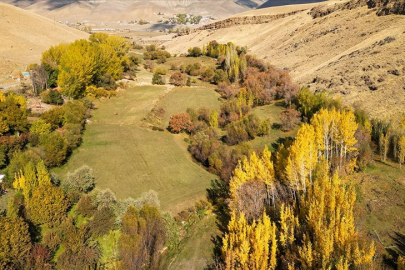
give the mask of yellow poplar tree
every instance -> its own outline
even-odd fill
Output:
[[[243,213],[239,216],[233,211],[231,215],[231,220],[228,225],[228,232],[223,239],[222,254],[226,263],[226,269],[229,270],[234,269],[257,270],[275,269],[277,262],[276,256],[277,252],[276,227],[274,223],[271,222],[269,217],[264,213],[262,219],[249,225],[246,220]]]
[[[273,164],[271,161],[271,153],[266,146],[263,152],[262,157],[258,157],[255,152],[251,155],[249,160],[245,158],[242,163],[240,161],[234,172],[229,184],[230,188],[231,205],[231,209],[238,209],[237,205],[239,204],[238,190],[240,186],[241,186],[248,181],[254,181],[254,180],[263,182],[270,190],[272,194],[272,198],[274,203],[274,192],[275,174]]]
[[[290,155],[287,162],[286,171],[287,178],[290,186],[295,188],[297,192],[301,190],[306,191],[307,187],[307,181],[312,182],[312,172],[317,162],[317,154],[318,150],[317,145],[315,142],[315,131],[313,127],[308,124],[304,124],[299,130],[296,138],[290,148]]]

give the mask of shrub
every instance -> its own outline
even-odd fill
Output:
[[[170,78],[170,83],[174,84],[176,86],[185,86],[187,81],[187,75],[179,72],[174,72]]]
[[[42,114],[41,119],[50,124],[51,124],[51,129],[53,130],[57,129],[62,126],[63,122],[63,118],[65,113],[63,105],[62,107],[56,107]]]
[[[82,140],[82,126],[79,124],[67,124],[63,127],[62,132],[63,138],[67,141],[68,152],[71,152],[81,144]]]
[[[282,112],[280,117],[282,130],[285,131],[289,131],[293,129],[294,129],[295,126],[300,123],[301,120],[300,115],[301,117],[301,113],[294,109],[290,108]]]
[[[66,181],[64,185],[65,186],[67,190],[74,191],[74,190],[87,193],[93,189],[95,184],[94,183],[95,178],[92,170],[89,166],[85,165],[84,165],[73,173],[69,173],[68,172]]]
[[[212,82],[214,79],[215,73],[211,68],[207,68],[202,72],[201,77],[201,79],[206,82]]]
[[[182,114],[177,114],[172,116],[169,122],[169,130],[174,133],[178,133],[184,131],[188,132],[190,133],[193,129],[193,124],[190,119],[190,115],[187,113],[180,113]]]
[[[152,84],[155,85],[163,85],[165,84],[161,75],[156,71],[153,76],[152,79]]]
[[[224,71],[220,69],[219,69],[215,71],[214,80],[215,84],[217,84],[221,82],[228,82],[229,80],[228,81],[228,76],[225,71]]]
[[[43,92],[42,91],[41,98],[44,103],[50,104],[59,105],[60,105],[64,103],[62,96],[58,91],[54,90],[48,90]]]
[[[231,87],[228,83],[224,82],[219,82],[215,90],[220,94],[222,98],[229,99],[230,99],[236,96],[236,90]]]
[[[194,57],[198,57],[202,55],[202,51],[201,48],[197,47],[192,47],[194,48],[189,48],[188,51],[189,56]]]
[[[187,66],[186,67],[185,69],[186,73],[192,76],[198,76],[200,74],[201,64],[199,63],[193,63],[195,64],[191,64]]]
[[[100,209],[104,207],[111,207],[117,200],[114,193],[109,189],[107,189],[97,193],[96,200],[98,209]]]

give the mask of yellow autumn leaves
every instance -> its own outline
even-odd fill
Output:
[[[337,173],[353,169],[351,164],[355,163],[354,146],[356,142],[354,136],[357,126],[352,111],[320,110],[313,118],[310,124],[304,124],[299,131],[295,140],[290,147],[283,148],[274,163],[270,151],[266,148],[261,156],[253,154],[238,165],[229,183],[230,197],[230,219],[227,232],[223,237],[222,254],[226,269],[274,269],[278,266],[291,269],[347,269],[351,266],[360,267],[372,264],[375,248],[373,243],[366,247],[361,242],[355,229],[353,211],[355,200],[355,192],[351,186],[343,184]],[[256,212],[252,214],[251,208],[263,209],[260,216]],[[275,172],[282,176],[282,181],[277,180]],[[284,186],[284,196],[280,190],[280,184]],[[331,164],[335,173],[331,176]]]

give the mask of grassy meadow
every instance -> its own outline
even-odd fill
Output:
[[[158,192],[163,210],[179,211],[192,204],[198,199],[203,198],[211,180],[217,178],[194,162],[187,151],[187,145],[182,134],[174,135],[166,131],[153,131],[141,125],[142,120],[153,107],[154,101],[157,102],[166,89],[166,86],[137,86],[120,92],[117,97],[99,104],[86,127],[83,138],[83,143],[72,155],[64,166],[55,170],[59,177],[63,180],[68,172],[71,172],[85,164],[93,168],[96,179],[96,187],[100,189],[110,188],[120,198],[132,197],[134,198],[151,189]],[[210,89],[192,88],[175,88],[164,97],[161,101],[168,112],[166,117],[170,117],[171,113],[184,112],[187,106],[218,104],[216,93]]]

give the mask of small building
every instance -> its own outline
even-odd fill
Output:
[[[5,177],[5,174],[0,174],[0,183],[2,183]]]

